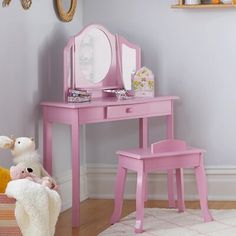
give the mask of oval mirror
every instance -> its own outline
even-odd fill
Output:
[[[112,52],[110,43],[108,38],[105,33],[101,30],[97,28],[92,28],[84,34],[82,39],[78,42],[77,47],[78,50],[76,54],[77,60],[76,58],[77,63],[76,67],[77,75],[77,80],[83,79],[92,83],[98,83],[102,81],[106,76],[110,68],[112,59]],[[79,86],[79,81],[76,81],[76,86]]]

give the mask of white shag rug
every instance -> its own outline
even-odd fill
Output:
[[[149,208],[145,208],[144,225],[144,232],[139,236],[193,236],[197,235],[214,236],[236,236],[236,209],[228,210],[210,210],[214,219],[214,221],[208,223],[204,223],[201,214],[200,210],[196,210],[190,209],[183,213],[178,213],[176,209],[169,209]],[[133,235],[139,235],[134,233],[135,216],[135,212],[124,218],[118,223],[111,226],[98,236],[119,236],[124,235],[128,236]]]

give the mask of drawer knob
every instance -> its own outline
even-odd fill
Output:
[[[133,109],[131,108],[127,108],[126,111],[126,113],[132,113],[133,111]]]

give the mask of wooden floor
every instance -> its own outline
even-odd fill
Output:
[[[104,230],[109,227],[109,219],[112,213],[113,209],[113,200],[96,200],[91,199],[84,201],[81,205],[81,224],[80,228],[71,228],[71,210],[67,210],[60,215],[56,230],[55,236],[96,236]],[[219,202],[213,201],[209,203],[209,207],[213,209],[236,209],[236,202]],[[134,211],[135,211],[135,200],[126,200],[124,203],[123,212],[123,216],[125,216]],[[150,208],[154,207],[165,208],[167,207],[167,201],[148,201],[145,206]],[[193,201],[191,202],[186,202],[186,207],[194,209],[199,208],[199,201]]]

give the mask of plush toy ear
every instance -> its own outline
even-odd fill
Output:
[[[0,136],[0,148],[7,149],[13,149],[14,147],[14,143],[15,143],[14,139],[12,139],[6,136]]]

